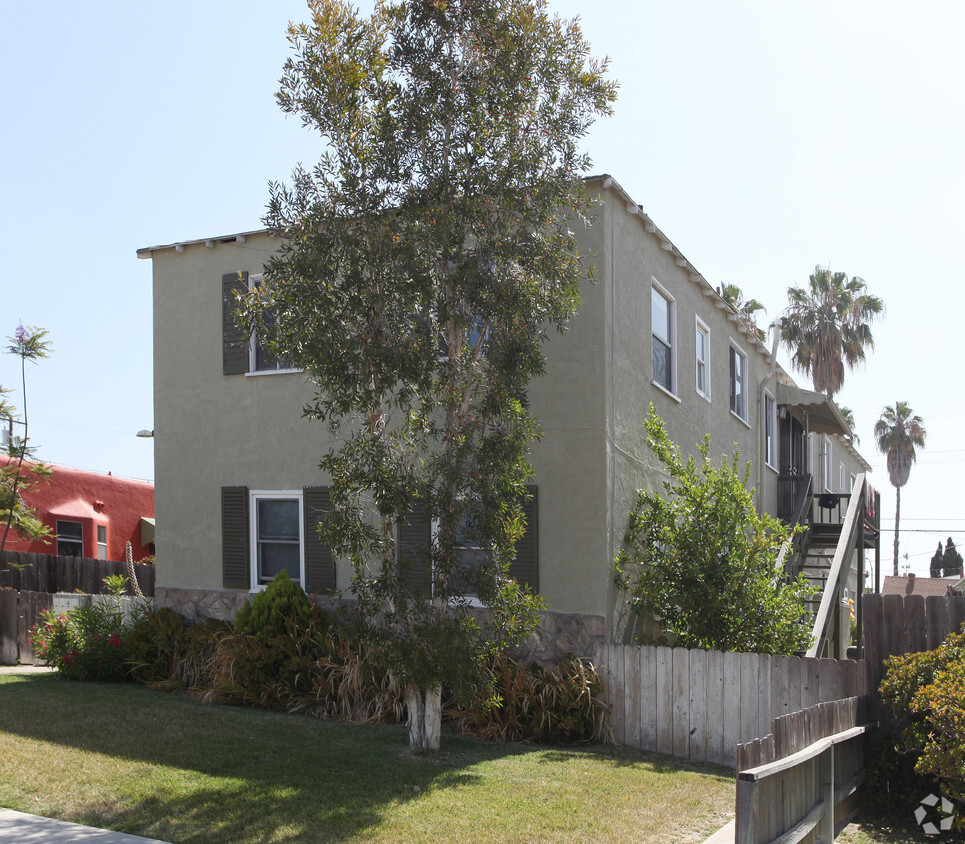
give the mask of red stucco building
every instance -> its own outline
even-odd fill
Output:
[[[6,548],[13,551],[74,556],[121,561],[125,560],[125,542],[131,541],[135,562],[154,554],[154,487],[152,483],[48,464],[53,473],[48,480],[42,480],[22,495],[25,503],[36,511],[41,521],[51,529],[50,539],[31,542],[8,535]],[[0,463],[8,463],[8,458],[0,455]]]

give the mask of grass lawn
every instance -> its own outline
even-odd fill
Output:
[[[734,775],[726,769],[684,763],[671,758],[610,747],[551,747],[499,745],[445,732],[442,753],[431,759],[409,755],[405,727],[349,725],[244,708],[202,705],[192,700],[132,685],[71,683],[51,674],[0,674],[0,807],[177,842],[404,841],[602,841],[699,842],[726,822],[734,805]]]

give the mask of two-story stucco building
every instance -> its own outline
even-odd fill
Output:
[[[814,473],[816,488],[847,492],[854,475],[869,468],[847,439],[850,432],[834,405],[822,396],[798,389],[751,329],[610,176],[588,178],[587,191],[600,199],[592,226],[576,231],[581,251],[595,267],[597,282],[583,288],[583,303],[568,332],[546,342],[547,373],[531,384],[531,404],[546,434],[532,449],[535,482],[522,574],[559,617],[584,619],[592,636],[612,635],[619,602],[613,581],[613,560],[619,551],[636,489],[657,487],[662,473],[641,439],[641,425],[652,402],[676,443],[689,451],[709,433],[713,455],[730,454],[735,444],[753,465],[751,477],[764,510],[779,512],[779,474]],[[250,284],[279,242],[264,231],[142,248],[137,254],[154,262],[154,360],[158,589],[162,600],[203,613],[226,613],[271,573],[258,551],[274,541],[277,557],[309,591],[348,590],[351,576],[349,563],[332,559],[315,537],[313,513],[324,507],[327,479],[316,466],[329,447],[327,427],[301,415],[313,392],[303,373],[283,370],[240,337],[229,314],[235,285]],[[278,518],[290,525],[283,541],[271,533]]]

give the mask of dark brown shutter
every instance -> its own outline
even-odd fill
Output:
[[[328,486],[305,487],[303,492],[305,549],[306,591],[318,593],[335,591],[336,585],[336,572],[335,559],[332,551],[319,536],[318,525],[330,509],[330,495]]]
[[[538,486],[527,486],[528,499],[521,503],[526,522],[525,532],[517,543],[515,559],[510,565],[509,575],[522,585],[528,585],[534,593],[538,593],[539,589],[538,574]]]
[[[431,592],[431,565],[430,556],[431,534],[431,522],[424,508],[418,507],[406,513],[399,525],[399,546],[398,550],[401,573],[409,589],[415,594],[429,596]]]
[[[223,555],[223,586],[227,589],[241,589],[246,590],[250,588],[249,523],[248,506],[248,487],[222,487],[222,533]]]
[[[250,345],[248,335],[237,326],[234,317],[237,305],[235,293],[248,291],[248,272],[234,272],[222,276],[223,321],[223,371],[225,375],[242,374],[248,371]]]

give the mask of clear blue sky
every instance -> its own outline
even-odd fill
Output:
[[[556,0],[550,7],[568,18],[579,13],[595,54],[608,54],[621,89],[614,117],[597,125],[586,142],[597,171],[612,174],[709,281],[735,283],[778,316],[791,283],[804,284],[817,262],[863,277],[889,310],[875,330],[877,345],[866,366],[848,375],[839,401],[855,411],[862,451],[875,468],[872,480],[883,492],[885,519],[893,519],[894,493],[871,432],[884,405],[907,400],[925,419],[929,438],[902,496],[902,547],[913,570],[924,575],[939,537],[965,543],[965,503],[958,491],[964,456],[965,393],[959,376],[962,328],[956,323],[964,275],[965,99],[964,7],[946,2],[821,2],[583,2]],[[270,179],[285,179],[294,163],[317,158],[317,141],[277,109],[272,96],[287,52],[285,23],[306,18],[304,3],[286,0],[51,3],[6,3],[0,38],[0,73],[5,80],[1,222],[9,261],[0,296],[0,336],[12,335],[18,321],[50,329],[55,355],[27,371],[32,438],[47,461],[139,478],[153,478],[153,442],[133,436],[153,424],[151,385],[151,263],[134,257],[138,247],[259,228]],[[12,400],[22,407],[16,358],[0,354],[0,384],[17,388]],[[882,559],[891,567],[891,533],[884,534]]]

